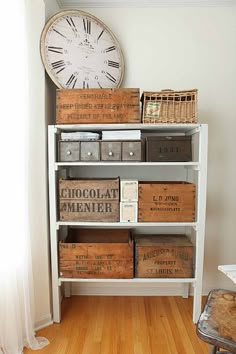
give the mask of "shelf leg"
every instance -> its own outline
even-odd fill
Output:
[[[51,262],[52,293],[53,315],[53,322],[60,322],[61,318],[61,293],[58,276],[59,275],[58,264],[58,232],[56,227],[57,217],[56,207],[57,203],[57,177],[54,163],[56,160],[56,134],[54,126],[48,126],[48,142],[49,146],[48,153],[49,175],[49,195],[50,231]]]
[[[196,230],[196,254],[195,275],[194,292],[193,315],[193,321],[195,324],[198,320],[201,313],[202,291],[203,266],[204,252],[205,230],[206,197],[207,171],[207,152],[206,154],[208,143],[208,129],[207,125],[202,124],[200,128],[199,143],[199,161],[200,167],[198,179],[197,192],[198,199],[197,210],[197,216],[198,226]]]
[[[68,282],[64,283],[64,297],[69,298],[71,297],[71,292],[72,284],[70,282],[66,283]]]
[[[188,283],[184,283],[183,286],[183,293],[182,297],[184,298],[188,298],[189,296],[189,284]]]

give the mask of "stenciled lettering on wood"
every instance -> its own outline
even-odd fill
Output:
[[[101,189],[97,188],[97,189],[84,188],[78,189],[80,188],[72,188],[66,187],[68,188],[61,188],[60,191],[60,198],[63,199],[118,199],[119,195],[119,188],[113,188]]]
[[[59,184],[60,208],[60,220],[72,220],[99,221],[99,217],[103,221],[118,221],[119,207],[119,179],[115,179],[111,180],[60,180]]]
[[[111,91],[110,89],[81,89],[71,90],[65,89],[67,90],[57,90],[56,101],[56,119],[58,124],[95,123],[139,123],[141,120],[139,98],[139,89],[116,89]],[[101,93],[97,91],[102,91]]]

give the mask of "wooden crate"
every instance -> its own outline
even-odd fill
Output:
[[[197,89],[192,89],[190,90],[183,90],[179,91],[169,90],[164,90],[157,92],[143,92],[141,100],[142,102],[142,122],[154,124],[159,123],[197,123]]]
[[[114,89],[58,89],[56,92],[56,124],[83,124],[126,123],[141,123],[140,106],[140,94],[138,88],[118,88]]]
[[[140,181],[139,186],[138,222],[191,222],[195,221],[195,185],[187,182],[148,182]]]
[[[59,199],[60,221],[92,221],[115,222],[119,221],[119,178],[114,178],[110,179],[59,179]]]
[[[146,139],[146,161],[153,162],[179,162],[192,161],[192,136],[147,136]]]
[[[65,242],[60,242],[59,247],[59,262],[60,276],[67,278],[133,278],[133,243],[129,229],[71,229]]]
[[[139,235],[135,237],[135,277],[142,278],[191,278],[193,275],[193,246],[187,236],[183,235]]]

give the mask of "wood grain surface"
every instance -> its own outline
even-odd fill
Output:
[[[37,336],[44,336],[48,338],[50,342],[48,346],[38,352],[41,354],[197,354],[208,354],[208,345],[199,339],[196,334],[195,326],[192,321],[192,297],[185,299],[181,297],[164,297],[160,296],[154,297],[145,297],[85,296],[75,296],[63,300],[62,307],[62,322],[59,324],[54,324],[37,332]],[[33,350],[25,349],[23,354],[36,354]]]

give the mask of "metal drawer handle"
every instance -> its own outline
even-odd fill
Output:
[[[131,156],[135,155],[133,154],[135,153],[131,151],[129,154]]]
[[[113,152],[111,150],[108,154],[109,156],[113,156]]]
[[[88,152],[88,154],[87,152],[88,156],[92,156],[92,152]]]
[[[71,151],[69,149],[67,152],[67,155],[71,155]]]

